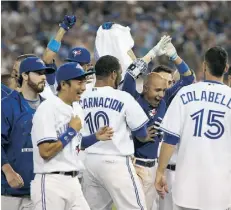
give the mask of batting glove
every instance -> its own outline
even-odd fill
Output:
[[[137,79],[139,75],[143,73],[147,74],[148,68],[148,64],[141,59],[137,59],[127,68],[127,72],[135,79]]]
[[[177,59],[178,55],[176,49],[172,43],[170,41],[167,45],[165,51],[166,49],[166,51],[165,55],[168,56],[171,61],[173,61]]]
[[[63,20],[59,25],[61,27],[65,30],[67,31],[73,27],[75,25],[76,21],[76,16],[72,15],[72,16],[65,15],[64,19]]]
[[[171,37],[169,36],[164,35],[154,48],[152,49],[154,54],[155,54],[155,58],[156,56],[160,56],[166,53],[165,49],[167,45],[167,44],[171,42]]]

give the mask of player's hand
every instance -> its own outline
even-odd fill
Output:
[[[71,127],[78,132],[81,130],[82,126],[82,124],[80,118],[77,116],[73,117],[72,117],[70,122],[69,125]]]
[[[13,170],[10,171],[6,173],[5,172],[6,179],[11,188],[20,188],[24,186],[24,182],[21,176]]]
[[[105,141],[113,139],[112,138],[114,133],[113,129],[107,126],[105,126],[101,128],[96,132],[96,138],[101,141]]]
[[[165,194],[169,192],[168,189],[168,188],[167,184],[166,179],[163,173],[161,173],[157,168],[155,181],[154,185],[156,189],[156,190],[161,198],[164,199],[165,195]]]
[[[155,127],[153,126],[151,126],[147,128],[147,134],[148,134],[146,138],[146,142],[149,141],[153,141],[154,143],[154,137],[157,136],[157,130],[153,128]]]
[[[75,25],[76,21],[76,16],[72,15],[71,16],[65,15],[64,19],[63,20],[59,25],[61,27],[65,30],[67,31],[73,27]]]
[[[166,53],[166,48],[167,44],[171,42],[171,37],[169,36],[164,35],[161,39],[153,49],[155,56],[160,56]]]
[[[177,54],[176,48],[174,46],[170,41],[166,46],[166,50],[165,48],[166,52],[165,55],[169,57],[169,59],[173,61],[177,59],[178,55]]]
[[[131,63],[127,69],[127,72],[135,79],[141,74],[143,74],[141,73],[147,74],[148,68],[148,64],[144,61],[141,59],[136,59],[132,64]]]

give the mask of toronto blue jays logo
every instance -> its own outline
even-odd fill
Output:
[[[73,53],[75,58],[76,55],[80,55],[82,53],[81,50],[75,50],[71,53]]]
[[[37,59],[36,62],[40,63],[44,65],[45,65],[43,61],[41,59]]]
[[[156,112],[157,112],[156,109],[153,109],[149,111],[149,116],[151,117],[155,116]]]

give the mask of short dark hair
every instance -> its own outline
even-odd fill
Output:
[[[19,87],[21,87],[23,82],[23,78],[22,75],[23,74],[19,75],[18,82]],[[29,75],[29,72],[25,72],[25,74]]]
[[[154,72],[158,73],[163,72],[171,74],[173,73],[173,70],[167,66],[163,65],[160,65],[156,67],[150,72]]]
[[[119,71],[121,67],[120,68],[119,60],[115,57],[110,55],[106,55],[101,57],[100,57],[98,61],[96,62],[95,67],[95,71],[96,77],[107,77],[114,71]]]
[[[61,90],[61,83],[62,82],[58,83],[58,85],[56,89],[58,92]],[[66,80],[68,81],[64,81],[70,86],[71,85],[70,80]]]
[[[216,46],[217,47],[213,47],[208,50],[207,51],[205,54],[204,59],[208,66],[209,70],[212,75],[216,77],[220,77],[224,74],[228,59],[228,55],[226,51],[222,47]]]

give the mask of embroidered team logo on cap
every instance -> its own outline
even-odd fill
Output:
[[[81,54],[82,53],[81,50],[75,50],[72,52],[74,55],[74,57]]]
[[[36,62],[40,63],[44,65],[46,64],[40,59],[37,59]]]

